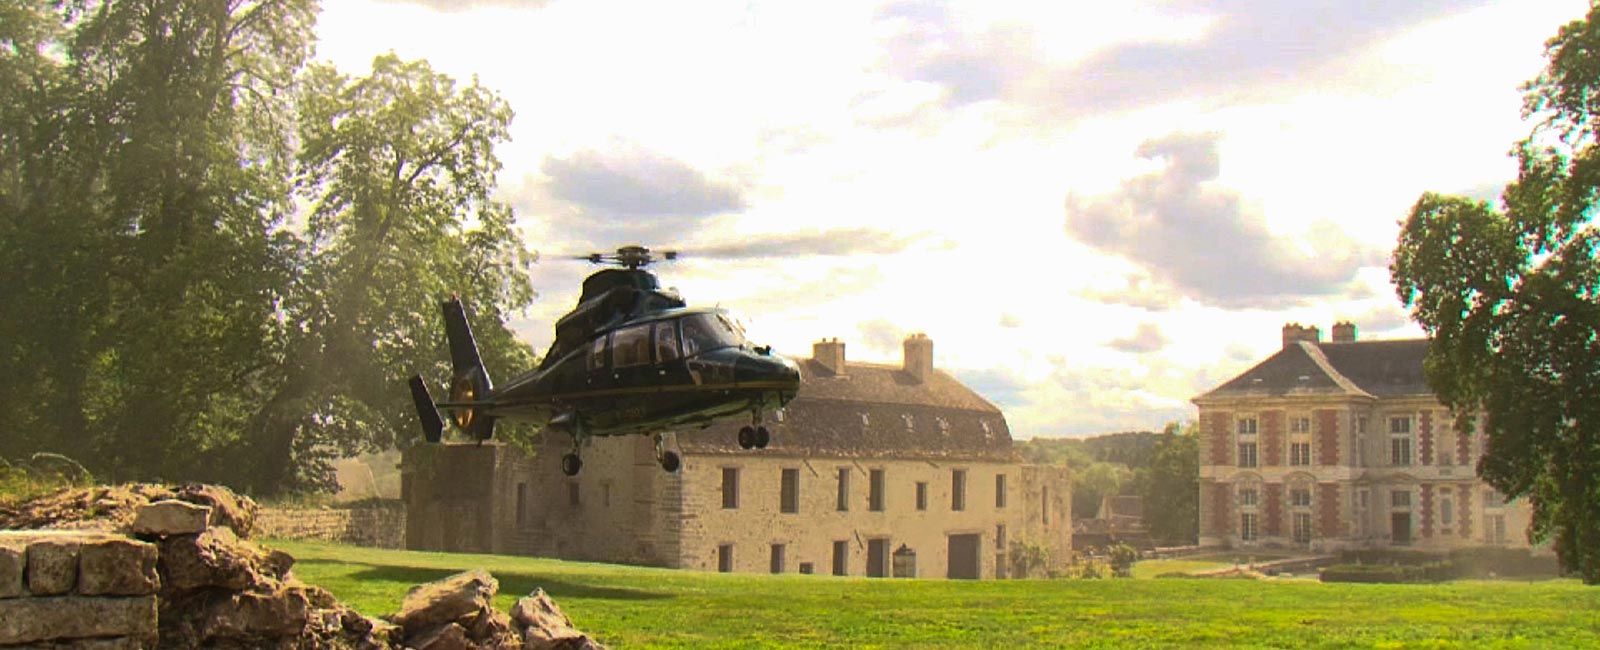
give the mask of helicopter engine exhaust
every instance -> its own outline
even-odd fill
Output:
[[[452,363],[452,377],[449,390],[449,401],[455,404],[472,403],[491,393],[492,382],[483,364],[462,303],[458,296],[453,295],[441,304]],[[479,441],[492,439],[495,419],[470,406],[458,406],[453,409],[451,420],[461,429]]]

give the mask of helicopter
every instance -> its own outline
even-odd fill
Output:
[[[772,435],[764,425],[764,414],[783,408],[797,394],[801,377],[796,362],[749,343],[739,321],[721,308],[691,308],[673,289],[663,290],[647,267],[660,259],[675,260],[677,251],[664,251],[659,259],[644,246],[629,245],[611,254],[589,254],[575,259],[614,266],[591,274],[584,282],[577,306],[555,323],[556,337],[539,367],[496,386],[482,363],[462,301],[456,295],[441,303],[452,368],[447,400],[435,402],[420,374],[408,380],[426,441],[438,443],[446,424],[439,411],[448,411],[453,425],[481,443],[493,437],[495,422],[501,419],[527,420],[571,436],[573,449],[561,458],[561,472],[573,477],[582,470],[582,443],[594,436],[649,435],[654,439],[657,461],[664,470],[675,473],[681,466],[681,455],[666,448],[664,433],[688,427],[707,427],[714,422],[748,412],[752,423],[739,429],[736,440],[743,449],[766,448]]]

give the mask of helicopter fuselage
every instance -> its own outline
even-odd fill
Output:
[[[585,345],[542,369],[516,378],[471,405],[443,403],[444,408],[471,408],[477,417],[529,420],[572,433],[576,437],[640,434],[706,425],[717,419],[740,413],[776,410],[791,400],[799,388],[799,370],[794,362],[748,344],[736,322],[720,309],[666,309],[598,333]]]

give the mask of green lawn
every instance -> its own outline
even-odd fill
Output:
[[[345,602],[372,616],[392,612],[409,586],[470,568],[485,568],[501,581],[500,608],[538,586],[549,592],[582,629],[614,648],[663,647],[701,648],[792,647],[1086,647],[1525,648],[1600,647],[1600,591],[1569,580],[1541,582],[1463,582],[1441,585],[1340,585],[1298,581],[1196,580],[983,581],[897,580],[811,576],[725,575],[512,557],[391,551],[295,542],[269,542],[299,558],[294,570],[301,579],[330,589]]]

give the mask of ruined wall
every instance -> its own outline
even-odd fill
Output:
[[[256,518],[256,534],[271,538],[326,541],[380,548],[405,548],[406,510],[403,502],[386,501],[349,507],[331,508],[262,508]]]
[[[157,547],[153,544],[97,532],[59,531],[0,531],[0,648],[34,644],[59,648],[132,649],[154,646],[157,633]]]

